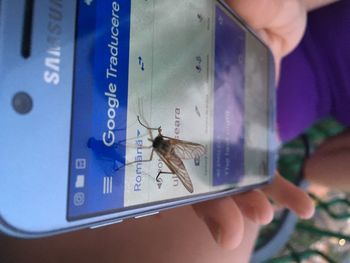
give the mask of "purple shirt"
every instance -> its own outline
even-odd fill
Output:
[[[295,51],[293,52],[283,60],[281,70],[281,77],[277,94],[277,123],[280,135],[282,141],[287,141],[293,139],[317,121],[322,118],[330,116],[347,126],[350,126],[350,1],[341,1],[331,5],[312,12],[308,18],[308,26],[302,41]]]

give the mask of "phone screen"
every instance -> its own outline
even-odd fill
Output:
[[[269,107],[268,50],[251,33],[244,29],[226,8],[216,1],[181,0],[88,1],[79,1],[76,22],[76,29],[73,104],[68,195],[68,220],[72,220],[129,209],[137,206],[199,195],[266,182],[269,178],[267,166],[269,159]]]

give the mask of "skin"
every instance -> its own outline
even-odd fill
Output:
[[[128,220],[122,223],[98,229],[78,231],[53,237],[30,240],[16,239],[0,235],[0,262],[5,263],[9,262],[24,263],[30,262],[41,263],[79,262],[90,263],[133,263],[138,262],[161,263],[165,262],[170,263],[229,263],[236,262],[243,263],[248,261],[258,230],[250,220],[244,218],[244,227],[250,231],[245,234],[239,249],[235,250],[226,250],[217,245],[212,238],[204,221],[199,219],[190,206],[187,206],[163,212],[158,217],[150,217],[134,220]]]
[[[331,4],[335,2],[340,1],[341,0],[303,0],[304,4],[307,8],[308,11],[316,9],[326,5]]]
[[[350,164],[349,162],[350,158],[350,130],[346,130],[346,131],[325,141],[316,151],[308,161],[305,166],[305,175],[308,180],[316,184],[340,190],[345,192],[350,190],[349,178]]]

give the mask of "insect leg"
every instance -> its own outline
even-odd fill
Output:
[[[145,160],[137,160],[127,163],[124,165],[116,169],[118,170],[126,166],[127,166],[137,163],[142,163],[149,162],[153,160],[154,149],[152,149],[151,154],[149,159]],[[151,148],[152,146],[150,147],[142,147],[145,148]]]
[[[116,145],[116,149],[118,146],[123,146],[127,148],[134,148],[147,149],[151,149],[153,146],[152,145],[148,146],[140,146],[135,143],[127,143],[123,144],[119,142],[121,141],[119,141],[117,147]],[[131,138],[132,139],[127,139],[129,140],[133,139]]]
[[[173,172],[167,172],[159,171],[157,176],[156,179],[157,182],[160,182],[159,177],[161,174],[176,174]]]
[[[127,143],[130,141],[134,140],[139,139],[139,138],[144,136],[148,134],[139,134],[139,135],[129,138],[128,138],[121,140],[117,141],[114,145],[115,149],[116,148],[119,146],[129,147],[132,148],[136,146],[132,143]],[[147,147],[150,148],[152,147]]]

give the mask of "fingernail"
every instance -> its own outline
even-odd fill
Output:
[[[249,218],[253,223],[258,224],[260,225],[263,220],[262,219],[260,216],[260,215],[256,209],[252,206],[248,206],[244,209],[246,209],[246,214],[249,215]]]
[[[258,212],[254,207],[250,207],[251,212],[253,216],[252,221],[257,224],[261,224],[261,220],[262,221]]]
[[[207,217],[205,217],[204,220],[208,227],[211,233],[215,240],[218,244],[221,244],[221,233],[219,225],[212,219]]]
[[[303,219],[308,219],[312,218],[315,212],[315,208],[313,207],[309,209],[301,212],[300,215],[301,213],[300,217]]]

